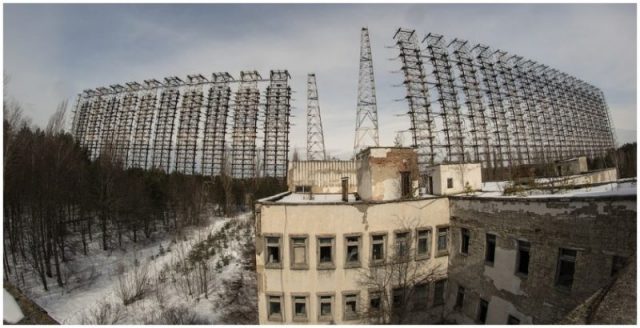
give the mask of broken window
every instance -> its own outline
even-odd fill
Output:
[[[353,320],[358,318],[357,308],[358,306],[358,294],[356,293],[348,293],[350,294],[345,294],[343,295],[344,303],[344,316],[346,320]]]
[[[416,252],[418,257],[429,257],[430,255],[431,237],[431,230],[429,229],[425,229],[423,230],[418,230],[417,233],[417,248]]]
[[[280,237],[266,237],[267,257],[267,265],[277,266],[281,266],[281,252]]]
[[[360,250],[360,236],[348,236],[345,238],[346,246],[346,263],[348,267],[360,266],[359,248]]]
[[[449,189],[453,188],[453,178],[447,178],[447,188]]]
[[[400,172],[401,176],[401,190],[402,196],[403,198],[410,197],[411,195],[411,189],[410,172]]]
[[[319,299],[319,320],[326,321],[332,320],[332,314],[333,296],[320,296]]]
[[[324,268],[330,267],[332,268],[334,264],[333,258],[334,238],[332,237],[322,237],[318,239],[318,253],[319,267],[326,267]]]
[[[282,321],[282,310],[281,312],[282,297],[280,296],[268,296],[268,300],[269,304],[268,308],[269,312],[268,314],[269,320]]]
[[[407,256],[408,256],[409,250],[409,233],[407,232],[403,232],[401,233],[396,233],[395,236],[396,256],[399,258],[403,258]]]
[[[379,292],[369,292],[369,311],[372,312],[377,312],[381,310],[381,293]]]
[[[306,253],[307,245],[307,237],[292,237],[291,240],[292,264],[291,262],[292,268],[306,268],[307,264],[307,257]]]
[[[572,286],[574,278],[576,258],[577,254],[577,250],[565,249],[560,249],[560,251],[557,268],[556,279],[556,285],[570,289]]]
[[[455,308],[460,309],[463,307],[465,294],[465,288],[461,286],[458,286],[458,290],[457,292],[456,299]]]
[[[434,299],[433,304],[434,306],[444,304],[444,298],[446,279],[444,279],[435,282],[434,291]]]
[[[477,321],[478,319],[478,322],[483,324],[486,323],[488,308],[489,302],[483,299],[480,299],[478,314]]]
[[[428,294],[428,285],[426,284],[419,284],[414,287],[414,292],[413,309],[414,311],[419,310],[426,310],[427,308]]]
[[[510,325],[518,325],[520,324],[520,320],[517,318],[511,315],[508,316],[507,324]]]
[[[384,235],[372,235],[371,240],[372,238],[372,261],[375,262],[379,262],[384,261],[384,256],[385,242],[386,236]]]
[[[485,259],[485,263],[488,264],[493,265],[495,258],[496,236],[492,234],[486,234],[486,244]]]
[[[392,291],[392,307],[397,313],[404,305],[404,289],[402,288],[394,288]]]
[[[468,254],[469,248],[470,237],[470,233],[468,229],[464,228],[461,228],[461,245],[460,252],[463,254]]]
[[[520,241],[519,239],[518,243],[517,264],[517,273],[524,275],[528,275],[529,268],[530,250],[530,243],[525,241]]]
[[[448,227],[441,227],[439,228],[438,229],[438,252],[442,252],[447,251],[448,241]]]
[[[307,297],[305,296],[293,296],[293,305],[294,309],[293,313],[294,317],[293,316],[294,321],[297,320],[306,320],[307,318]]]
[[[619,256],[613,256],[612,263],[611,276],[613,276],[618,273],[621,269],[625,267],[627,263],[627,258]]]

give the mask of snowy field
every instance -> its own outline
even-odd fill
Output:
[[[227,323],[221,315],[225,310],[228,295],[220,292],[226,284],[239,282],[246,291],[249,298],[242,301],[249,304],[256,303],[254,273],[247,268],[247,245],[253,244],[253,224],[249,214],[244,214],[236,218],[210,218],[204,226],[186,228],[181,237],[176,238],[168,234],[146,242],[128,243],[125,250],[102,251],[95,237],[88,256],[77,254],[64,267],[66,284],[62,288],[57,286],[54,279],[50,279],[50,290],[45,292],[35,276],[24,276],[25,283],[19,286],[31,299],[46,310],[54,319],[63,324],[204,324]],[[141,294],[125,301],[122,296],[135,290]]]

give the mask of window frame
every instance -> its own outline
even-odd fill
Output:
[[[349,234],[344,234],[342,239],[344,243],[344,268],[349,269],[358,268],[362,266],[362,233],[347,233]],[[358,237],[358,261],[349,261],[349,246],[354,246],[348,240],[348,238],[352,238],[354,237]]]
[[[317,293],[317,321],[320,322],[329,322],[334,320],[335,316],[335,293],[333,292],[323,292],[321,293]],[[322,303],[323,305],[322,298],[325,297],[330,297],[331,310],[331,314],[328,316],[324,315],[323,317],[322,312]]]
[[[359,320],[360,318],[359,308],[361,299],[360,298],[360,291],[355,290],[352,290],[348,291],[343,291],[341,297],[342,295],[342,306],[343,312],[342,310],[343,321],[348,321]],[[348,315],[347,310],[347,303],[348,299],[347,298],[353,296],[355,296],[356,304],[356,309],[354,314],[350,316]]]
[[[435,257],[447,256],[449,254],[448,249],[449,251],[450,237],[450,227],[447,223],[447,225],[440,225],[436,226],[436,231],[437,235],[436,242],[436,253]],[[441,249],[439,248],[440,244],[439,242],[440,240],[441,230],[446,230],[446,235],[445,233],[446,241],[445,249]]]
[[[409,198],[412,196],[411,187],[411,175],[410,177],[411,172],[409,171],[401,171],[400,174],[401,197],[402,198],[407,199],[405,198]]]
[[[434,281],[433,296],[433,300],[432,307],[435,307],[440,306],[445,304],[446,300],[447,278],[445,278]],[[439,283],[442,283],[442,288],[441,299],[437,297],[438,295],[437,291],[438,289],[437,287]]]
[[[413,286],[413,295],[411,302],[412,302],[411,307],[411,311],[417,312],[420,311],[427,311],[428,309],[429,293],[430,289],[428,283],[420,283]],[[422,287],[420,286],[424,286],[425,290],[425,298],[424,298],[421,303],[417,292],[418,287]]]
[[[309,297],[309,293],[291,293],[292,318],[293,323],[294,322],[308,322],[309,318],[310,302]],[[296,298],[300,298],[298,297],[303,297],[305,300],[305,306],[306,312],[305,317],[301,317],[296,315],[296,311],[295,307],[298,302],[296,302]]]
[[[431,258],[433,239],[433,229],[430,227],[422,227],[420,228],[416,228],[416,255],[415,253],[416,260],[427,259]],[[427,232],[427,236],[426,239],[427,249],[425,253],[419,253],[420,237],[420,232]]]
[[[489,301],[486,300],[482,298],[480,298],[478,304],[478,311],[477,313],[476,320],[478,323],[485,324],[488,316],[489,305]],[[481,317],[483,306],[483,304],[486,304],[484,313],[484,317],[482,320]]]
[[[485,233],[485,252],[484,261],[485,265],[492,266],[494,266],[495,262],[497,243],[497,235],[493,233],[487,233],[489,232]],[[491,253],[492,255],[492,260],[488,259],[490,252],[489,253],[490,236],[494,237],[493,238],[493,249]]]
[[[578,250],[573,248],[559,248],[558,257],[556,266],[556,270],[554,286],[560,290],[571,291],[575,280],[576,266],[577,266]],[[571,277],[571,284],[568,286],[560,284],[561,262],[566,261],[573,263],[573,271]],[[573,260],[569,259],[569,255],[563,255],[563,251],[571,251],[575,252],[575,256],[573,256]]]
[[[308,252],[309,246],[309,234],[293,234],[289,236],[289,240],[290,262],[290,268],[293,270],[305,270],[309,268],[309,256]],[[304,237],[304,263],[300,264],[295,262],[295,245],[293,241],[295,239],[300,239]]]
[[[412,240],[411,230],[407,229],[403,229],[401,230],[395,230],[393,234],[394,238],[394,256],[399,260],[401,256],[404,259],[409,259],[411,254]],[[402,235],[400,234],[406,234],[405,238],[404,236],[404,241],[406,249],[405,248],[404,254],[399,254],[398,251],[398,235]]]
[[[367,313],[372,314],[379,314],[383,309],[384,305],[383,298],[385,294],[383,290],[377,289],[369,289],[367,292]],[[371,300],[375,298],[371,296],[375,296],[377,297],[374,297],[379,299],[379,307],[376,311],[372,310],[371,304]]]
[[[332,234],[326,234],[322,235],[316,235],[316,255],[317,259],[316,264],[318,270],[331,270],[336,268],[336,236]],[[331,262],[321,262],[321,248],[322,246],[320,240],[323,239],[331,239]]]
[[[265,292],[266,304],[267,319],[268,321],[277,322],[283,322],[285,317],[284,312],[284,293],[272,292],[267,292],[266,294]],[[271,298],[273,297],[277,297],[279,298],[280,308],[280,313],[279,318],[274,317],[270,312],[271,312]]]
[[[523,278],[528,277],[529,270],[529,266],[531,261],[531,243],[528,241],[519,239],[517,242],[516,265],[515,270],[515,274]],[[522,262],[522,257],[521,253],[524,249],[528,253],[527,268],[527,273],[520,271],[520,266]]]
[[[388,234],[385,230],[385,232],[373,232],[369,234],[370,245],[369,249],[370,251],[369,262],[370,266],[380,265],[385,263],[387,258],[387,248]],[[378,236],[382,236],[382,259],[377,259],[377,260],[373,258],[374,253],[373,251],[374,243],[373,238]]]
[[[471,238],[471,232],[468,228],[464,227],[460,227],[460,248],[459,253],[466,256],[469,255],[469,249]],[[466,246],[465,243],[465,236],[466,238]]]
[[[453,189],[454,187],[453,178],[448,177],[447,180],[447,189]]]
[[[282,249],[283,251],[283,238],[282,234],[272,233],[263,233],[264,247],[264,263],[266,269],[282,269],[284,260],[283,255]],[[268,238],[278,238],[278,247],[280,259],[278,263],[269,262],[269,248],[271,244],[269,243]]]

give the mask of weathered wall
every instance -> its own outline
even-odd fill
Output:
[[[309,323],[318,323],[318,312],[317,293],[330,292],[335,294],[334,323],[360,323],[360,320],[345,321],[343,317],[342,304],[342,291],[360,291],[360,304],[368,304],[368,294],[359,281],[363,278],[363,269],[369,267],[370,251],[370,232],[387,232],[386,254],[391,254],[394,242],[394,232],[406,228],[422,228],[431,227],[435,233],[436,226],[447,225],[449,220],[449,206],[447,198],[428,198],[424,199],[376,203],[355,202],[351,203],[300,204],[264,202],[257,205],[256,224],[256,241],[259,311],[260,324],[278,323],[267,320],[266,299],[265,293],[284,293],[284,322],[293,321],[291,293],[310,293],[310,303],[308,307]],[[289,235],[304,234],[308,235],[308,269],[291,269],[289,251]],[[335,269],[317,270],[316,238],[319,235],[335,235]],[[283,236],[283,264],[281,269],[265,268],[265,251],[264,238],[265,234],[279,234]],[[361,251],[361,268],[345,268],[345,255],[344,235],[354,233],[362,233]],[[431,270],[436,267],[440,276],[446,275],[447,255],[435,257],[435,253],[437,238],[432,237],[430,259],[418,261],[422,270]],[[443,306],[431,307],[434,289],[432,284],[429,288],[429,312],[442,314]],[[415,249],[415,229],[412,230],[412,249]]]
[[[356,169],[356,161],[292,161],[290,164],[288,178],[288,187],[290,191],[294,191],[296,186],[311,185],[313,193],[341,193],[341,177],[349,177],[349,192],[356,192],[357,188]]]
[[[584,173],[588,171],[587,158],[583,156],[568,160],[562,161],[556,163],[556,168],[558,175],[564,176],[573,175]]]
[[[418,196],[418,178],[417,155],[413,149],[396,147],[378,148],[373,147],[361,152],[358,156],[358,163],[357,174],[359,183],[358,188],[358,193],[361,199],[379,201],[388,200],[392,200],[401,198],[401,176],[400,172],[410,172],[413,196]]]
[[[481,190],[482,188],[481,163],[467,163],[465,164],[444,164],[430,167],[425,170],[425,175],[433,177],[433,187],[432,194],[437,195],[445,195],[456,194],[464,192],[467,184],[472,191]],[[453,188],[447,188],[447,178],[453,178]]]
[[[636,197],[619,197],[581,198],[530,198],[526,199],[496,198],[451,197],[451,240],[447,310],[450,318],[460,322],[470,322],[476,319],[480,296],[489,302],[487,324],[506,324],[508,314],[517,317],[521,323],[547,324],[556,322],[610,280],[613,256],[632,256],[636,248]],[[573,286],[569,292],[555,286],[556,268],[560,248],[578,249]],[[528,276],[516,275],[517,239],[531,242],[529,269]],[[485,265],[485,233],[491,233],[498,236],[494,266]],[[460,254],[461,228],[467,228],[470,232],[470,242],[468,255]],[[466,288],[465,302],[462,310],[454,310],[457,289],[460,285]]]
[[[568,186],[573,185],[580,185],[600,183],[612,182],[617,180],[617,170],[614,168],[609,168],[590,172],[582,174],[564,177],[547,179],[541,179],[543,183],[547,182],[554,181],[556,185],[564,185]]]

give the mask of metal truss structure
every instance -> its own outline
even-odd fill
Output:
[[[196,171],[196,159],[201,113],[204,103],[204,84],[207,80],[202,74],[187,75],[187,88],[183,94],[180,109],[179,122],[176,146],[176,171],[186,174],[194,174]]]
[[[260,98],[260,94],[257,83],[261,78],[260,74],[256,71],[241,71],[240,85],[236,95],[233,122],[232,145],[232,154],[231,171],[234,178],[244,179],[257,176],[256,140],[257,136],[257,122]]]
[[[176,76],[166,78],[161,82],[155,79],[145,80],[143,84],[135,82],[83,91],[78,97],[72,123],[72,133],[82,147],[87,148],[92,160],[108,150],[123,166],[147,169],[154,167],[167,172],[175,171],[185,174],[199,174],[216,177],[228,169],[235,178],[252,178],[262,173],[266,176],[282,178],[286,177],[288,162],[291,90],[288,84],[290,77],[286,70],[273,70],[269,80],[262,79],[258,72],[241,72],[241,80],[235,80],[228,72],[214,73],[210,80],[200,74],[188,75],[185,81]],[[260,108],[264,108],[264,149],[257,149],[258,119]],[[258,82],[268,82],[264,103],[260,103],[260,93]],[[229,104],[232,93],[230,84],[240,82],[233,107]],[[233,130],[230,137],[227,131],[227,123],[231,107],[233,110]],[[227,138],[231,139],[231,148],[227,147]]]
[[[270,71],[270,82],[266,91],[266,100],[264,125],[263,170],[263,176],[268,177],[283,178],[287,176],[288,165],[290,117],[290,109],[291,89],[288,84],[290,77],[288,71],[284,70]]]
[[[326,160],[326,155],[323,130],[322,121],[320,111],[318,93],[315,74],[312,73],[308,74],[307,87],[307,160]]]
[[[379,146],[378,121],[376,93],[374,78],[372,55],[368,28],[363,27],[361,31],[360,58],[359,70],[358,91],[357,111],[356,126],[354,146],[354,152],[356,155],[359,151],[368,146]]]
[[[206,108],[203,143],[202,172],[204,175],[215,176],[221,174],[223,168],[225,156],[225,139],[229,109],[229,103],[231,96],[231,90],[228,84],[233,81],[233,77],[227,73],[212,73],[212,84],[209,90]]]
[[[467,41],[455,39],[446,46],[442,36],[429,33],[423,40],[424,49],[418,44],[415,30],[399,29],[394,36],[398,49],[403,74],[414,146],[417,150],[420,167],[441,163],[481,162],[484,168],[509,167],[520,165],[549,163],[578,156],[596,157],[604,155],[616,145],[607,105],[601,90],[566,74],[526,59],[480,44],[471,47]],[[436,97],[433,103],[430,97]]]

